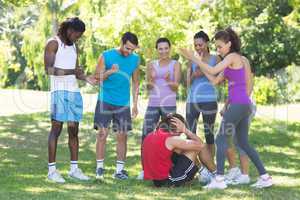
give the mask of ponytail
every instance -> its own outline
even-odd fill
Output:
[[[214,37],[215,40],[221,40],[226,43],[230,41],[231,42],[230,53],[233,52],[240,53],[241,46],[241,42],[239,36],[237,34],[232,28],[229,27],[224,30],[222,30],[216,33]]]

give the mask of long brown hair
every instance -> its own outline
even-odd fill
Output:
[[[222,30],[216,33],[214,37],[215,40],[221,40],[226,43],[230,41],[231,42],[230,53],[234,52],[239,53],[240,53],[241,46],[241,42],[239,37],[235,31],[231,28],[229,27],[224,30]]]

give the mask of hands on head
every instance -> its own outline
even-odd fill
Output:
[[[186,131],[186,126],[184,122],[183,122],[179,119],[175,117],[172,117],[171,120],[172,127],[173,125],[175,129],[176,134],[177,133],[185,133]]]

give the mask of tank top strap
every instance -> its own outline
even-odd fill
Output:
[[[55,39],[58,43],[58,48],[60,48],[63,44],[63,43],[59,37],[60,36],[55,35],[57,36],[54,37]]]
[[[174,71],[174,66],[176,62],[176,60],[171,60],[171,61],[168,67],[169,69],[169,71]]]
[[[159,60],[154,60],[152,63],[154,69],[157,73],[159,71],[159,67],[158,69],[159,65]]]

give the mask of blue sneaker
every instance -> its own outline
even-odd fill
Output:
[[[120,172],[116,173],[114,173],[113,178],[121,180],[125,180],[128,179],[128,174],[126,170],[121,170]]]
[[[96,169],[96,179],[100,180],[104,178],[104,175],[105,169],[101,168],[97,168],[99,169]]]

